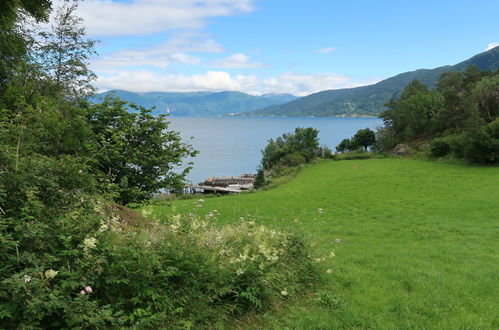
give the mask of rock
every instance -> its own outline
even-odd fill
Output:
[[[406,156],[411,154],[410,147],[404,144],[397,144],[391,153],[395,155]]]

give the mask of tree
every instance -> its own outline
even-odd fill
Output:
[[[482,121],[487,123],[492,121],[499,116],[499,75],[488,77],[486,77],[477,82],[474,86],[465,102],[467,109],[471,109],[476,118],[479,117]]]
[[[54,86],[50,87],[64,92],[68,96],[73,97],[84,97],[94,92],[95,90],[91,83],[96,77],[94,73],[88,69],[88,61],[90,57],[96,54],[94,47],[97,41],[85,38],[85,29],[81,18],[76,15],[77,3],[65,4],[58,9],[55,18],[55,24],[48,30],[40,32],[37,42],[35,46],[36,59],[42,70],[50,79]]]
[[[93,166],[107,177],[109,181],[115,184],[118,194],[117,201],[123,204],[142,201],[150,198],[161,189],[180,191],[183,187],[184,180],[191,168],[192,162],[182,169],[184,157],[193,157],[198,153],[188,144],[184,143],[177,132],[168,129],[169,123],[166,119],[167,115],[151,116],[151,110],[128,103],[112,97],[107,97],[103,103],[89,106],[87,114],[90,125],[93,132],[94,152],[92,156]],[[129,113],[129,107],[135,111]]]
[[[275,139],[270,139],[264,150],[262,150],[262,157],[261,166],[266,170],[270,170],[271,168],[284,162],[290,164],[295,164],[298,162],[309,162],[316,157],[316,151],[319,147],[318,130],[310,127],[308,128],[298,128],[295,129],[294,133],[286,133]]]
[[[336,151],[341,153],[344,152],[348,151],[352,149],[352,143],[350,139],[346,138],[345,137],[336,147]]]
[[[353,143],[355,146],[364,147],[367,152],[368,148],[374,146],[376,139],[374,131],[368,128],[364,128],[366,129],[361,129],[357,131],[352,139]]]

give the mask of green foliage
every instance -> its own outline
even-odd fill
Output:
[[[188,166],[178,173],[173,170],[182,165],[183,159],[188,156],[194,157],[197,153],[190,145],[183,142],[178,133],[168,129],[168,122],[165,115],[153,116],[151,110],[124,102],[116,98],[108,97],[103,103],[90,105],[87,110],[87,120],[93,133],[92,138],[95,145],[95,152],[92,157],[92,162],[96,168],[107,176],[110,181],[116,185],[118,195],[117,200],[123,204],[142,201],[150,198],[161,189],[182,190],[184,177],[192,167]],[[135,112],[127,111],[131,107]]]
[[[344,152],[348,151],[352,149],[352,142],[350,139],[346,138],[345,137],[336,147],[336,151],[341,153]]]
[[[257,189],[258,189],[264,186],[265,184],[265,179],[264,172],[263,168],[258,168],[257,170],[257,174],[255,178],[254,184],[254,188]]]
[[[58,10],[54,19],[55,23],[49,30],[45,29],[38,33],[37,41],[34,46],[34,57],[43,74],[49,77],[52,83],[50,92],[55,94],[63,92],[67,97],[84,97],[94,92],[95,90],[91,83],[97,76],[88,69],[88,61],[90,57],[96,54],[94,48],[96,41],[85,38],[85,29],[81,18],[76,15],[77,3],[69,4],[65,3]]]
[[[367,151],[369,147],[373,147],[375,145],[376,141],[375,133],[371,129],[367,128],[363,129],[359,129],[355,134],[352,139],[352,145],[358,147],[362,147]]]
[[[262,159],[261,164],[263,169],[269,170],[277,166],[295,166],[302,163],[308,162],[317,157],[316,152],[319,147],[318,134],[318,130],[311,128],[296,128],[294,133],[286,133],[275,139],[270,139],[264,150],[262,150]]]
[[[464,157],[474,163],[483,164],[495,164],[499,163],[499,119],[496,120],[475,131],[468,133],[469,142],[464,147]]]
[[[359,129],[351,139],[343,139],[336,147],[336,151],[340,153],[350,151],[354,151],[361,150],[368,151],[368,148],[373,148],[376,143],[376,137],[375,132],[368,128],[363,129]]]
[[[436,157],[441,157],[446,155],[451,151],[451,147],[449,143],[443,138],[435,138],[430,144],[430,152],[431,156]]]
[[[427,90],[423,85],[416,81],[407,86],[399,99],[391,101],[386,105],[390,108],[381,115],[386,126],[378,131],[378,148],[386,152],[399,143],[419,143],[418,141],[430,141],[434,139],[430,144],[430,154],[434,157],[440,157],[451,153],[458,157],[462,157],[474,163],[493,163],[498,161],[495,155],[495,131],[493,123],[499,114],[499,74],[485,71],[481,71],[469,66],[464,72],[448,72],[443,74],[434,90]]]

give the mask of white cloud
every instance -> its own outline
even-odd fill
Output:
[[[486,51],[490,50],[498,46],[499,46],[499,42],[492,42],[494,43],[489,43],[487,49],[486,47]]]
[[[113,72],[128,67],[155,66],[153,67],[165,68],[172,63],[193,64],[197,64],[201,63],[201,59],[187,53],[219,53],[223,52],[222,46],[208,36],[200,33],[180,33],[175,35],[168,41],[154,46],[147,49],[126,49],[106,54],[103,54],[92,62],[92,70],[99,72]]]
[[[267,68],[264,64],[257,62],[252,62],[247,55],[240,53],[235,54],[220,60],[214,62],[214,66],[220,68],[229,68],[233,69],[250,68]]]
[[[314,53],[319,54],[331,53],[332,52],[337,50],[337,48],[333,47],[326,47],[328,48],[319,49],[314,51]]]
[[[202,74],[189,75],[175,74],[162,74],[146,70],[140,71],[122,71],[110,76],[99,76],[96,86],[101,90],[119,89],[139,92],[154,91],[184,92],[201,91],[224,91],[229,90],[240,91],[256,95],[267,93],[289,93],[301,96],[324,90],[355,87],[375,83],[378,79],[372,79],[361,82],[357,82],[346,76],[329,73],[325,74],[305,74],[287,73],[268,78],[261,78],[254,75],[233,75],[224,71],[208,71]]]
[[[233,15],[253,11],[253,0],[135,0],[131,2],[115,2],[107,0],[86,0],[79,5],[79,14],[85,21],[88,35],[101,36],[144,35],[173,30],[182,29],[192,30],[201,28],[206,25],[209,19],[217,17]]]

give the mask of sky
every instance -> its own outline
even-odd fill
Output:
[[[139,92],[158,91],[177,92],[234,90],[256,95],[268,93],[288,93],[301,96],[324,90],[354,87],[371,84],[403,72],[458,63],[499,44],[499,0],[276,0],[87,0],[79,4],[78,14],[83,18],[88,38],[100,40],[96,48],[99,56],[92,59],[90,67],[99,76],[95,84],[100,91],[119,89]]]

